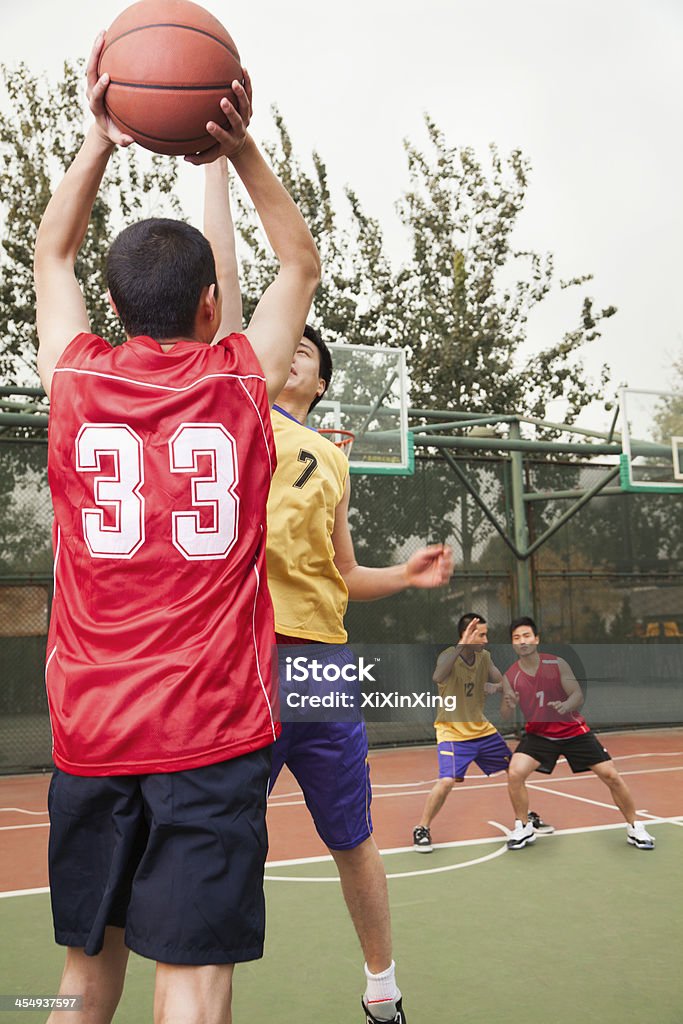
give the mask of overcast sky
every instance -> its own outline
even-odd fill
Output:
[[[620,309],[585,359],[588,373],[607,361],[615,384],[667,389],[671,359],[683,353],[683,288],[681,281],[683,125],[683,4],[678,0],[455,0],[348,0],[340,4],[315,0],[265,0],[231,4],[211,0],[204,5],[224,22],[237,44],[255,85],[255,114],[251,129],[257,139],[274,137],[270,105],[277,102],[304,162],[315,147],[327,164],[335,196],[349,183],[358,192],[367,212],[381,219],[391,257],[398,261],[405,255],[405,235],[393,207],[408,182],[402,139],[424,144],[423,112],[429,112],[453,144],[473,145],[483,157],[491,140],[505,152],[519,146],[534,166],[526,206],[516,239],[520,247],[555,252],[558,278],[591,271],[596,276],[588,290],[599,305],[616,304]],[[64,58],[85,55],[98,28],[107,26],[125,4],[108,0],[21,0],[3,4],[0,61],[12,64],[20,60],[56,78]],[[532,325],[533,343],[539,346],[553,340],[575,322],[576,296],[569,302],[566,293],[540,310]],[[195,170],[184,166],[182,196],[187,213],[199,217]],[[609,418],[598,409],[590,412],[595,427]]]

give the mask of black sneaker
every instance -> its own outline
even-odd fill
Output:
[[[533,825],[534,831],[540,834],[553,834],[556,828],[550,824],[544,822],[538,814],[532,811],[528,811],[528,820]]]
[[[431,839],[430,829],[425,826],[416,826],[413,831],[413,847],[414,851],[422,853],[430,853],[433,849]]]
[[[366,1024],[406,1024],[406,1018],[402,1008],[402,998],[399,998],[394,1005],[394,1015],[388,1018],[384,1017],[380,1018],[376,1018],[367,1007],[363,999],[361,1000],[363,1009],[366,1016]]]

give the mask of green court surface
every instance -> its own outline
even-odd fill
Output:
[[[647,825],[659,841],[655,852],[638,851],[627,845],[623,827],[538,838],[534,847],[496,856],[503,842],[444,847],[427,856],[399,852],[384,857],[388,874],[407,874],[390,880],[396,958],[409,1024],[443,1021],[455,1024],[493,1024],[522,1019],[527,1024],[680,1024],[683,1020],[683,916],[679,908],[683,885],[683,828],[672,823]],[[287,1024],[361,1024],[362,958],[336,882],[268,880],[268,928],[264,960],[235,969],[234,1021]],[[64,955],[52,942],[48,895],[33,895],[0,899],[3,993],[55,994]],[[152,1022],[153,964],[131,955],[126,990],[114,1021],[120,1024]],[[329,878],[334,870],[329,861],[269,868],[268,875],[315,879]],[[0,1023],[43,1021],[46,1013],[0,1012]],[[458,870],[454,865],[489,858]]]

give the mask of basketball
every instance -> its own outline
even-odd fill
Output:
[[[97,74],[107,73],[111,79],[104,98],[108,114],[119,129],[153,152],[168,155],[181,155],[202,152],[215,143],[204,127],[211,120],[225,128],[228,122],[219,105],[222,96],[237,104],[229,86],[235,79],[242,81],[240,56],[232,38],[219,21],[200,6],[187,0],[141,0],[123,11],[107,30]]]

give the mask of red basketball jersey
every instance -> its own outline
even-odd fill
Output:
[[[47,652],[46,681],[53,734],[53,757],[58,767],[77,776],[181,771],[231,758],[274,742],[278,731],[272,710],[270,654],[274,636],[272,609],[266,583],[265,552],[266,501],[275,459],[265,380],[259,363],[245,336],[233,335],[214,346],[183,340],[166,353],[151,337],[137,337],[115,348],[97,336],[81,333],[71,342],[56,366],[52,382],[48,470],[54,508],[55,585]]]
[[[539,654],[540,663],[536,675],[530,676],[523,670],[519,661],[509,668],[505,674],[512,687],[519,696],[520,707],[526,720],[526,732],[544,736],[550,739],[562,739],[580,735],[590,731],[586,721],[575,711],[561,716],[555,709],[548,706],[551,701],[564,701],[568,698],[561,682],[559,663],[557,658],[551,655]]]

